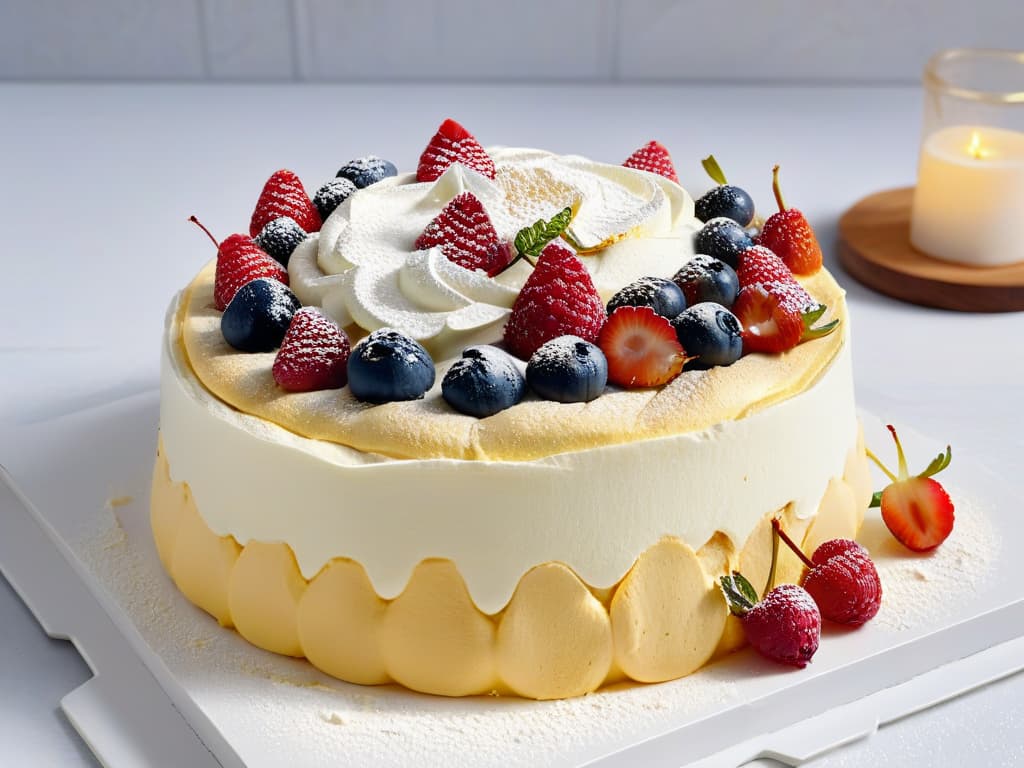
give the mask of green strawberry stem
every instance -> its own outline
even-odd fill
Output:
[[[772,522],[773,530],[799,558],[808,568],[814,568],[815,564],[808,558],[800,548],[784,531],[778,518],[773,518]]]
[[[717,161],[713,155],[710,155],[701,161],[702,166],[707,174],[718,184],[723,186],[728,184],[725,175]]]
[[[877,491],[873,493],[871,501],[869,504],[869,508],[877,508],[881,506],[881,502],[883,491]]]
[[[892,436],[896,444],[898,460],[898,476],[900,481],[908,479],[909,475],[905,455],[899,438],[894,426],[890,425],[886,425]]]
[[[889,470],[869,448],[865,449],[866,456],[877,465],[892,483],[898,483],[909,479],[906,458],[898,435],[893,425],[886,425],[896,443],[898,460],[898,475]],[[950,465],[952,456],[951,446],[947,444],[945,452],[938,454],[917,477],[926,478],[939,473]],[[882,491],[874,492],[869,508],[881,506]]]
[[[772,529],[773,529],[772,538],[772,555],[770,568],[765,587],[762,593],[762,597],[766,596],[774,586],[776,575],[779,546],[779,527],[777,524],[777,518],[773,518]]]
[[[209,238],[214,244],[218,251],[220,247],[218,242],[212,234],[198,219],[194,214],[187,220],[197,225]]]
[[[776,164],[773,168],[773,192],[779,208],[780,213],[786,211],[787,209],[781,190],[779,179],[779,174],[780,166]]]

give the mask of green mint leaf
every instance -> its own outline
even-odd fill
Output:
[[[566,207],[547,222],[541,219],[519,231],[514,238],[514,244],[519,256],[526,258],[532,262],[538,258],[545,247],[564,232],[573,218],[573,212],[571,207]]]
[[[731,613],[742,618],[758,601],[757,593],[747,579],[738,572],[734,570],[731,574],[721,577],[720,585],[727,604]]]
[[[710,155],[701,161],[702,166],[708,175],[719,185],[726,185],[727,183],[724,173],[713,155]]]

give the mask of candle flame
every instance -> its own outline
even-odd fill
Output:
[[[971,135],[971,139],[967,149],[968,154],[974,158],[979,160],[987,158],[991,153],[987,148],[983,147],[980,134],[977,130],[973,130]]]

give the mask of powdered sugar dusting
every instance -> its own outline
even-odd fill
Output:
[[[954,488],[947,487],[955,506],[955,523],[953,531],[946,541],[931,553],[916,554],[903,547],[887,530],[877,510],[870,510],[858,539],[869,551],[882,581],[883,595],[881,608],[873,623],[894,630],[903,630],[928,624],[949,615],[966,603],[985,582],[991,572],[991,565],[999,555],[999,540],[989,518],[980,507]]]

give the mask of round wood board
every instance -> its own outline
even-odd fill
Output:
[[[907,187],[879,192],[862,199],[844,213],[839,222],[839,258],[846,271],[868,287],[890,296],[916,304],[960,311],[985,312],[1024,311],[1024,262],[998,267],[971,267],[934,259],[911,247],[909,235],[913,187]]]

